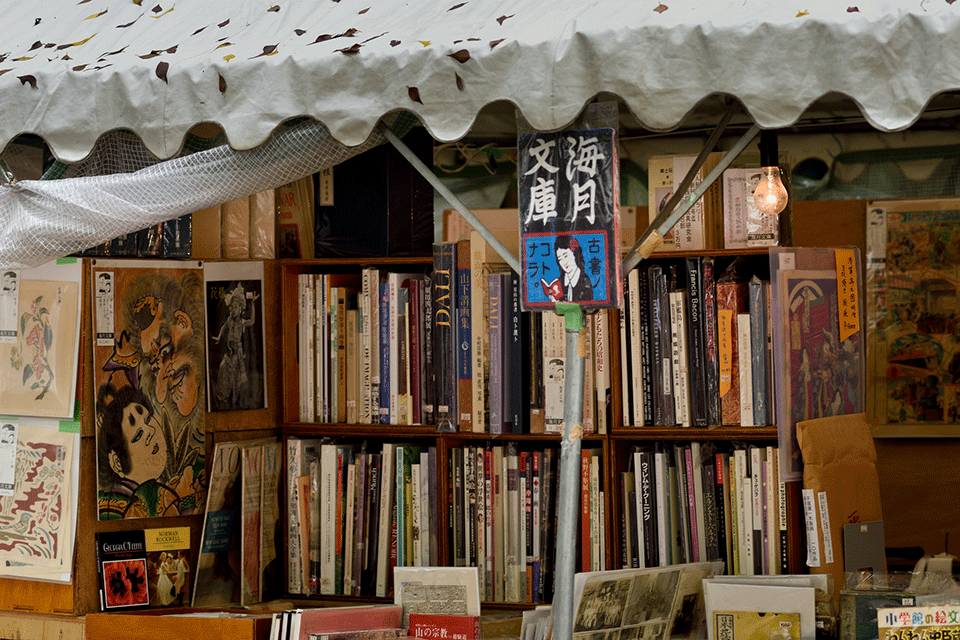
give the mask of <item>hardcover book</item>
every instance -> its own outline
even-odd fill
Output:
[[[479,640],[481,636],[480,631],[480,616],[436,614],[428,614],[410,613],[409,618],[409,632],[412,637],[433,640]]]
[[[147,556],[143,529],[118,532],[97,532],[96,537],[96,547],[101,611],[125,610],[149,607],[150,603],[148,581]]]
[[[440,243],[434,245],[432,295],[434,348],[436,376],[436,413],[437,427],[439,431],[459,431],[459,421],[457,415],[457,390],[456,337],[457,325],[455,316],[456,310],[454,299],[456,292],[456,243]]]
[[[170,527],[166,528],[145,529],[144,533],[151,607],[160,607],[183,606],[185,602],[189,602],[191,573],[190,542],[190,527]]]

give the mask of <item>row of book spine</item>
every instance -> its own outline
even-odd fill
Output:
[[[623,426],[701,427],[716,426],[766,426],[772,422],[769,283],[747,272],[747,262],[740,258],[734,259],[717,279],[714,257],[691,257],[678,261],[657,262],[629,271],[626,280],[625,304],[619,315]]]
[[[393,566],[437,566],[440,556],[438,538],[440,497],[438,493],[436,448],[432,446],[383,442],[379,451],[367,451],[365,446],[310,439],[289,438],[287,442],[288,589],[291,594],[323,595],[386,596],[390,591]]]
[[[621,560],[624,568],[665,566],[687,562],[724,560],[728,575],[762,575],[797,572],[802,535],[798,483],[779,481],[778,448],[771,446],[737,446],[721,451],[713,441],[674,444],[660,443],[634,448],[630,455],[629,468],[621,474]]]

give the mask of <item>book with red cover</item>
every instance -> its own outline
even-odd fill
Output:
[[[477,640],[481,637],[479,616],[443,614],[409,613],[409,634],[413,637],[434,640]]]
[[[402,606],[393,604],[369,605],[338,607],[326,607],[297,610],[295,614],[296,618],[293,628],[298,633],[293,638],[300,640],[309,640],[311,634],[377,629],[400,628],[402,619]]]

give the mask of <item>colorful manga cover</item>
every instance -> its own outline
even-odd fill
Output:
[[[960,301],[957,284],[960,279],[960,198],[928,201],[872,202],[867,205],[868,289],[869,337],[871,348],[869,410],[877,434],[922,435],[955,435],[960,419]]]

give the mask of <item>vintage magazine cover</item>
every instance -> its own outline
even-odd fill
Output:
[[[852,330],[843,322],[845,314],[861,317],[861,282],[858,252],[854,249],[790,249],[771,249],[772,304],[774,379],[780,460],[780,476],[783,481],[799,480],[802,476],[802,459],[796,436],[796,422],[817,418],[862,412],[865,392],[863,382],[865,361],[862,329]]]
[[[707,579],[703,584],[707,623],[707,640],[740,640],[741,635],[732,635],[741,630],[746,634],[742,637],[748,640],[753,637],[748,631],[752,626],[755,633],[765,623],[758,617],[751,623],[752,616],[741,615],[739,621],[734,619],[732,630],[729,624],[732,620],[722,617],[718,622],[716,614],[727,615],[736,612],[755,612],[777,617],[775,637],[813,639],[816,634],[815,603],[815,587],[773,586],[766,584],[728,583]],[[786,614],[796,614],[799,618],[795,625],[792,615],[788,621]],[[780,622],[791,622],[791,627],[781,627]],[[799,625],[799,632],[792,630]]]
[[[527,311],[554,309],[556,302],[575,302],[586,308],[619,307],[623,301],[620,257],[617,135],[613,128],[603,128],[520,135],[518,139],[519,208],[521,236],[522,288],[523,309]]]
[[[193,514],[201,511],[205,496],[204,457],[205,377],[203,293],[203,275],[198,263],[163,261],[97,261],[93,263],[94,311],[94,361],[93,374],[96,396],[98,487],[98,512],[100,520]]]
[[[932,435],[956,435],[960,417],[960,311],[958,307],[958,280],[960,276],[960,199],[924,201],[876,201],[867,203],[868,333],[871,350],[869,412],[875,435],[927,436]]]
[[[263,262],[206,262],[204,266],[204,297],[206,308],[206,323],[209,328],[207,339],[207,365],[208,411],[223,411],[266,408],[267,404],[266,386],[264,372],[265,350],[265,326],[263,312]]]
[[[800,640],[800,614],[795,612],[763,612],[741,611],[715,611],[712,622],[716,640]]]
[[[0,406],[4,413],[25,416],[72,418],[74,413],[78,364],[82,265],[79,261],[67,259],[65,263],[49,263],[35,269],[3,272],[0,293]]]

